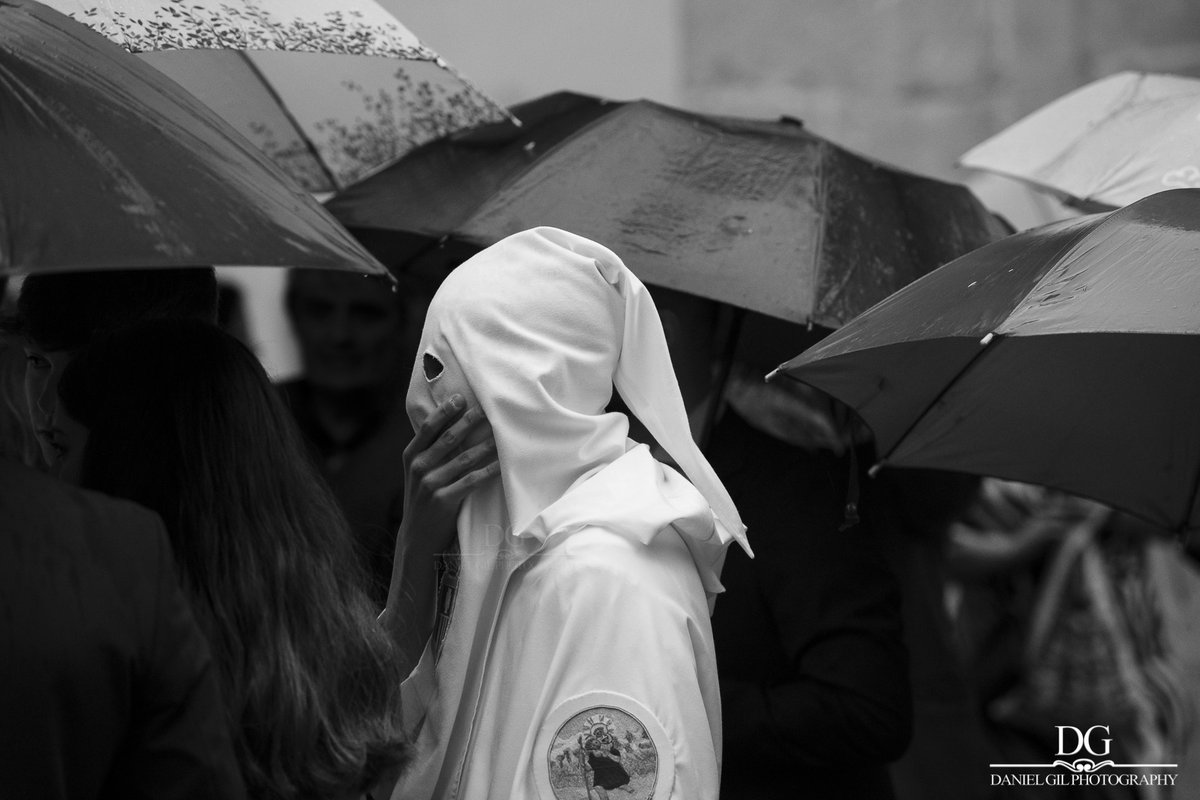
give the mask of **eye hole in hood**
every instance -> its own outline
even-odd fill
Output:
[[[427,352],[423,356],[423,370],[427,381],[431,382],[441,376],[444,370],[444,364],[435,356]]]

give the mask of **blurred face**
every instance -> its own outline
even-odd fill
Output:
[[[52,351],[41,348],[35,342],[28,340],[24,344],[25,358],[24,388],[29,417],[29,424],[35,434],[44,459],[47,464],[54,465],[61,459],[61,431],[55,418],[58,404],[57,386],[62,373],[73,356],[69,351],[61,350]]]
[[[55,442],[56,460],[51,463],[51,472],[62,480],[77,485],[81,483],[83,456],[87,445],[89,430],[66,412],[63,405],[58,403],[54,419],[55,429],[57,433]]]
[[[393,380],[405,360],[404,318],[399,299],[389,287],[375,280],[346,273],[305,273],[294,275],[289,310],[300,349],[306,378],[314,386],[328,390],[347,391],[377,387]]]

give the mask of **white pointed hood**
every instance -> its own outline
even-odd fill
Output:
[[[684,534],[710,591],[720,591],[716,580],[727,544],[736,540],[748,551],[742,521],[726,490],[693,441],[658,314],[644,285],[611,250],[587,239],[555,228],[542,227],[514,234],[462,264],[445,279],[429,308],[408,396],[409,417],[418,425],[438,403],[459,392],[482,407],[495,433],[503,486],[503,517],[493,521],[514,536],[544,538],[554,531],[541,516],[572,489],[623,457],[631,447],[625,415],[605,412],[614,384],[628,406],[683,471],[713,513],[712,524],[686,524]],[[617,522],[628,514],[614,507],[611,494],[608,501],[570,510],[569,517],[591,523]],[[679,487],[664,488],[671,503],[679,504]],[[639,486],[637,494],[657,489]]]

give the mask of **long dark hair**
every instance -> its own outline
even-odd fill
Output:
[[[82,482],[86,487],[135,501],[158,512],[165,521],[194,610],[206,630],[223,679],[224,696],[247,783],[255,796],[274,798],[329,797],[359,791],[401,764],[407,754],[398,716],[398,658],[369,601],[346,521],[309,459],[295,426],[256,357],[233,337],[210,325],[189,321],[157,319],[98,339],[68,365],[58,393],[66,411],[90,430],[82,461]]]

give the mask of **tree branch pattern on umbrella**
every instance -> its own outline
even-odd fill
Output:
[[[127,50],[144,58],[209,106],[270,155],[308,192],[329,192],[345,186],[423,142],[472,125],[507,118],[505,110],[475,87],[375,0],[46,0],[47,4],[84,23]]]
[[[85,26],[34,0],[4,0],[0,5],[0,106],[4,111],[4,131],[0,138],[0,273],[21,274],[36,271],[214,265],[308,266],[384,275],[388,274],[317,202],[293,186],[276,166],[205,105],[146,63]]]
[[[172,5],[157,9],[149,20],[136,18],[125,11],[90,8],[84,12],[88,24],[134,53],[171,49],[196,49],[277,50],[293,52],[314,52],[438,61],[437,54],[395,26],[364,21],[362,12],[325,11],[319,19],[294,18],[283,22],[251,0],[235,6],[224,4],[214,7],[186,4],[184,0],[170,0]]]
[[[350,123],[330,116],[313,125],[313,141],[340,185],[346,185],[363,177],[377,165],[389,163],[420,144],[469,126],[478,120],[488,118],[491,112],[488,106],[467,91],[450,91],[444,86],[414,80],[402,67],[394,72],[395,83],[390,91],[381,88],[373,91],[354,81],[340,83],[348,92],[360,95],[364,112]],[[326,178],[312,158],[309,145],[298,137],[280,142],[268,124],[251,123],[247,135],[258,147],[309,191],[316,192],[327,188]]]

